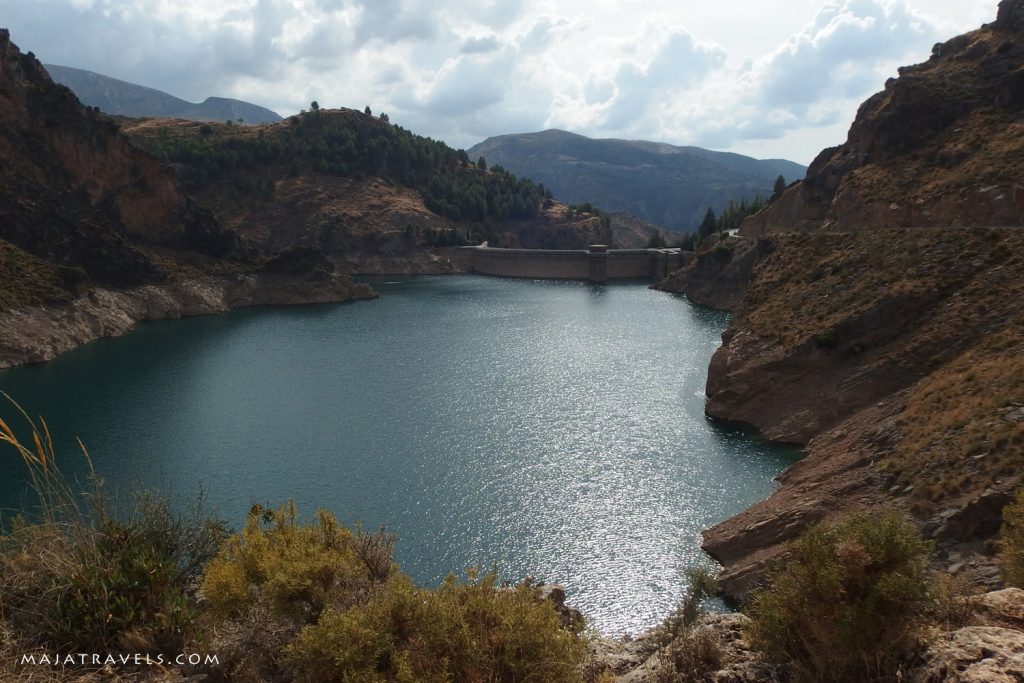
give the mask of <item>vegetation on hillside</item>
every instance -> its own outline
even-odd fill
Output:
[[[705,601],[716,596],[719,589],[714,573],[702,568],[692,568],[685,571],[688,587],[687,593],[662,625],[659,643],[659,665],[655,671],[654,683],[676,683],[701,680],[704,674],[718,669],[722,663],[723,656],[720,636],[702,624],[701,620],[706,614]]]
[[[255,128],[206,124],[198,129],[159,129],[155,134],[135,136],[139,145],[175,166],[185,188],[193,193],[216,181],[226,181],[238,192],[272,200],[275,177],[316,173],[358,178],[366,176],[379,177],[421,191],[428,209],[451,220],[476,222],[535,218],[548,194],[542,185],[518,178],[497,166],[488,169],[471,162],[465,151],[452,149],[443,143],[414,134],[386,120],[350,110],[329,111],[317,108],[275,125]]]
[[[674,232],[686,232],[694,229],[708,205],[723,211],[729,199],[770,193],[779,173],[791,178],[802,177],[806,169],[798,164],[780,160],[759,160],[735,154],[642,141],[593,139],[559,130],[548,130],[543,132],[498,136],[485,141],[468,150],[471,156],[485,155],[490,164],[498,163],[513,172],[544,183],[557,197],[569,203],[596,202],[611,213],[625,212]]]

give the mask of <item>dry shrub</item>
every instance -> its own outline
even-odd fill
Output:
[[[655,683],[687,683],[701,680],[706,673],[719,669],[722,661],[722,645],[720,637],[712,630],[699,624],[705,613],[702,606],[703,601],[717,594],[719,589],[715,575],[704,569],[690,569],[685,572],[689,584],[687,594],[676,609],[665,621],[662,628],[664,632],[658,652],[659,666],[655,673]]]
[[[748,611],[752,621],[748,634],[753,645],[774,661],[791,664],[798,679],[818,681],[863,681],[895,674],[901,657],[916,646],[936,600],[929,587],[927,568],[932,546],[921,538],[913,524],[899,515],[891,514],[854,515],[836,524],[824,524],[811,528],[794,542],[790,556],[769,573],[768,586],[752,593]]]
[[[493,573],[481,578],[471,571],[466,582],[450,577],[436,590],[415,588],[408,576],[397,574],[373,591],[366,602],[343,610],[326,610],[317,623],[304,629],[286,650],[286,660],[298,679],[314,683],[340,680],[405,683],[446,683],[450,681],[468,681],[569,683],[583,680],[580,667],[585,647],[580,637],[562,629],[560,618],[550,602],[540,599],[539,588],[526,582],[508,590],[498,587]]]

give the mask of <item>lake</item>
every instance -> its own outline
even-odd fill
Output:
[[[683,569],[708,562],[699,549],[699,532],[772,493],[775,476],[795,460],[796,452],[711,423],[702,414],[707,367],[728,317],[640,283],[593,284],[458,276],[365,279],[381,293],[380,300],[348,304],[237,310],[228,314],[142,324],[130,335],[86,345],[47,364],[0,371],[0,386],[34,415],[42,414],[52,427],[66,473],[85,470],[73,439],[85,442],[97,470],[115,492],[140,483],[186,498],[203,488],[216,513],[238,527],[253,503],[277,504],[294,499],[303,514],[327,507],[343,521],[397,533],[397,561],[421,585],[436,585],[447,573],[478,565],[512,581],[528,576],[566,585],[570,602],[604,633],[636,632],[663,619],[683,593]],[[26,488],[13,453],[0,453],[6,474],[0,482],[0,507],[18,507]]]

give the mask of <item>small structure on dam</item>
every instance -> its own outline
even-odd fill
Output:
[[[605,245],[595,244],[584,250],[506,249],[483,246],[464,247],[472,256],[470,263],[473,272],[495,276],[542,279],[571,279],[603,282],[613,279],[661,278],[684,265],[684,253],[679,249],[610,249]]]

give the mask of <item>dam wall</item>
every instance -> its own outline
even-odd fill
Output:
[[[623,250],[609,249],[603,245],[592,245],[587,250],[498,249],[484,246],[463,248],[471,257],[469,261],[473,272],[488,275],[507,277],[542,279],[570,279],[603,282],[610,279],[635,279],[642,278],[661,279],[684,264],[685,254],[678,249],[637,249]]]

